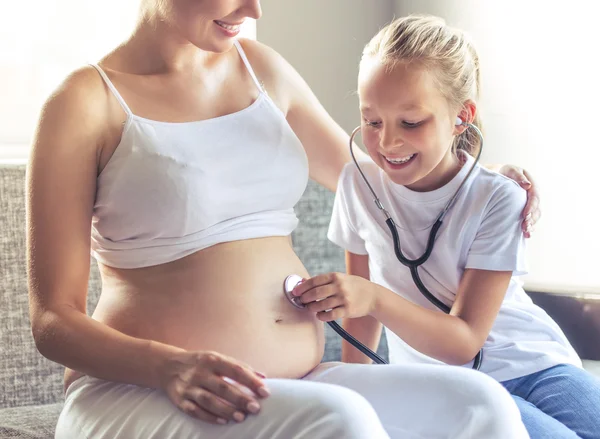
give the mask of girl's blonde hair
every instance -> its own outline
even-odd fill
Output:
[[[464,32],[447,26],[444,20],[438,17],[423,15],[412,15],[397,19],[382,29],[378,33],[365,47],[362,58],[376,58],[392,70],[398,63],[415,63],[431,72],[438,84],[442,93],[453,108],[461,108],[464,102],[470,99],[476,101],[480,91],[480,63],[476,50]],[[480,147],[480,139],[474,131],[468,129],[454,139],[453,150],[461,149],[470,154],[475,155]],[[476,113],[474,124],[481,129],[481,121]]]

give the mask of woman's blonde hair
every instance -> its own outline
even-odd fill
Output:
[[[170,1],[165,0],[141,0],[140,5],[140,17],[148,17],[157,15],[161,17],[167,16],[170,11],[172,6]]]
[[[480,64],[477,52],[465,33],[457,29],[447,26],[444,20],[438,17],[423,15],[412,15],[397,19],[382,29],[378,33],[364,48],[363,58],[377,58],[391,70],[399,63],[415,63],[432,73],[448,103],[454,108],[461,108],[464,102],[470,99],[476,101],[480,91]],[[476,154],[480,147],[480,139],[474,131],[468,129],[454,139],[453,150],[461,149],[470,154]],[[481,129],[480,119],[476,113],[474,124]]]

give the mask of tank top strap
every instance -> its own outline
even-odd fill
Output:
[[[119,103],[125,111],[127,113],[128,117],[132,116],[132,112],[114,85],[100,66],[91,62],[90,65],[96,69],[104,81]]]
[[[238,40],[234,40],[234,44],[243,62],[256,85],[260,92],[264,93],[265,91],[262,85],[256,76],[252,68],[242,47]]]

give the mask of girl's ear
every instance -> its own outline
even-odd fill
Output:
[[[464,122],[469,123],[473,123],[477,110],[477,106],[475,102],[471,100],[468,100],[464,102],[462,107],[457,117],[461,119]],[[464,124],[459,126],[455,126],[454,131],[454,135],[458,135],[463,133],[467,128]]]

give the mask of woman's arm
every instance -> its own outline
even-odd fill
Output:
[[[282,111],[291,127],[302,143],[306,152],[309,162],[310,177],[314,180],[330,190],[335,191],[340,173],[345,164],[352,159],[349,150],[349,135],[338,125],[324,108],[305,81],[291,65],[280,55],[275,51],[267,46],[256,41],[242,39],[244,48],[253,67],[271,97]],[[365,153],[355,145],[354,152],[358,159],[363,159],[367,157]]]
[[[331,190],[335,191],[342,170],[345,164],[351,160],[349,148],[349,135],[337,124],[323,107],[309,87],[295,70],[288,65],[289,83],[293,86],[290,90],[291,94],[290,106],[287,118],[292,128],[303,144],[308,157],[311,178]],[[359,147],[354,144],[354,153],[358,161],[368,157]]]
[[[462,365],[472,360],[482,347],[493,325],[508,287],[512,272],[506,272],[466,269],[450,314],[429,310],[406,300],[383,287],[375,286],[378,290],[372,315],[400,337],[413,348],[429,356],[449,364]]]
[[[375,318],[371,316],[365,316],[353,319],[347,318],[343,320],[343,328],[366,346],[373,351],[376,351],[380,341],[382,328],[382,324]],[[356,275],[368,280],[369,276],[368,255],[357,255],[350,252],[346,251],[346,261],[347,273],[351,275]],[[342,356],[341,361],[349,363],[358,363],[371,364],[372,360],[346,341],[342,340]]]
[[[74,73],[44,105],[36,132],[27,170],[27,250],[30,317],[34,340],[40,353],[51,360],[93,377],[165,390],[173,403],[186,413],[209,422],[218,423],[218,418],[231,419],[236,408],[247,414],[247,405],[255,399],[242,390],[224,382],[220,377],[229,377],[261,395],[262,382],[250,368],[220,354],[209,352],[190,352],[171,346],[126,335],[89,317],[85,311],[90,263],[90,233],[96,182],[102,148],[107,142],[107,133],[112,131],[107,115],[111,113],[107,92],[96,71],[89,67]]]
[[[39,350],[46,357],[68,367],[96,377],[159,388],[158,371],[167,358],[176,354],[181,350],[126,336],[86,316],[86,301],[90,263],[90,230],[100,153],[105,138],[106,118],[103,114],[108,108],[108,101],[102,85],[98,86],[99,77],[90,67],[74,73],[44,105],[35,135],[27,171],[27,244],[30,314],[34,339]]]

